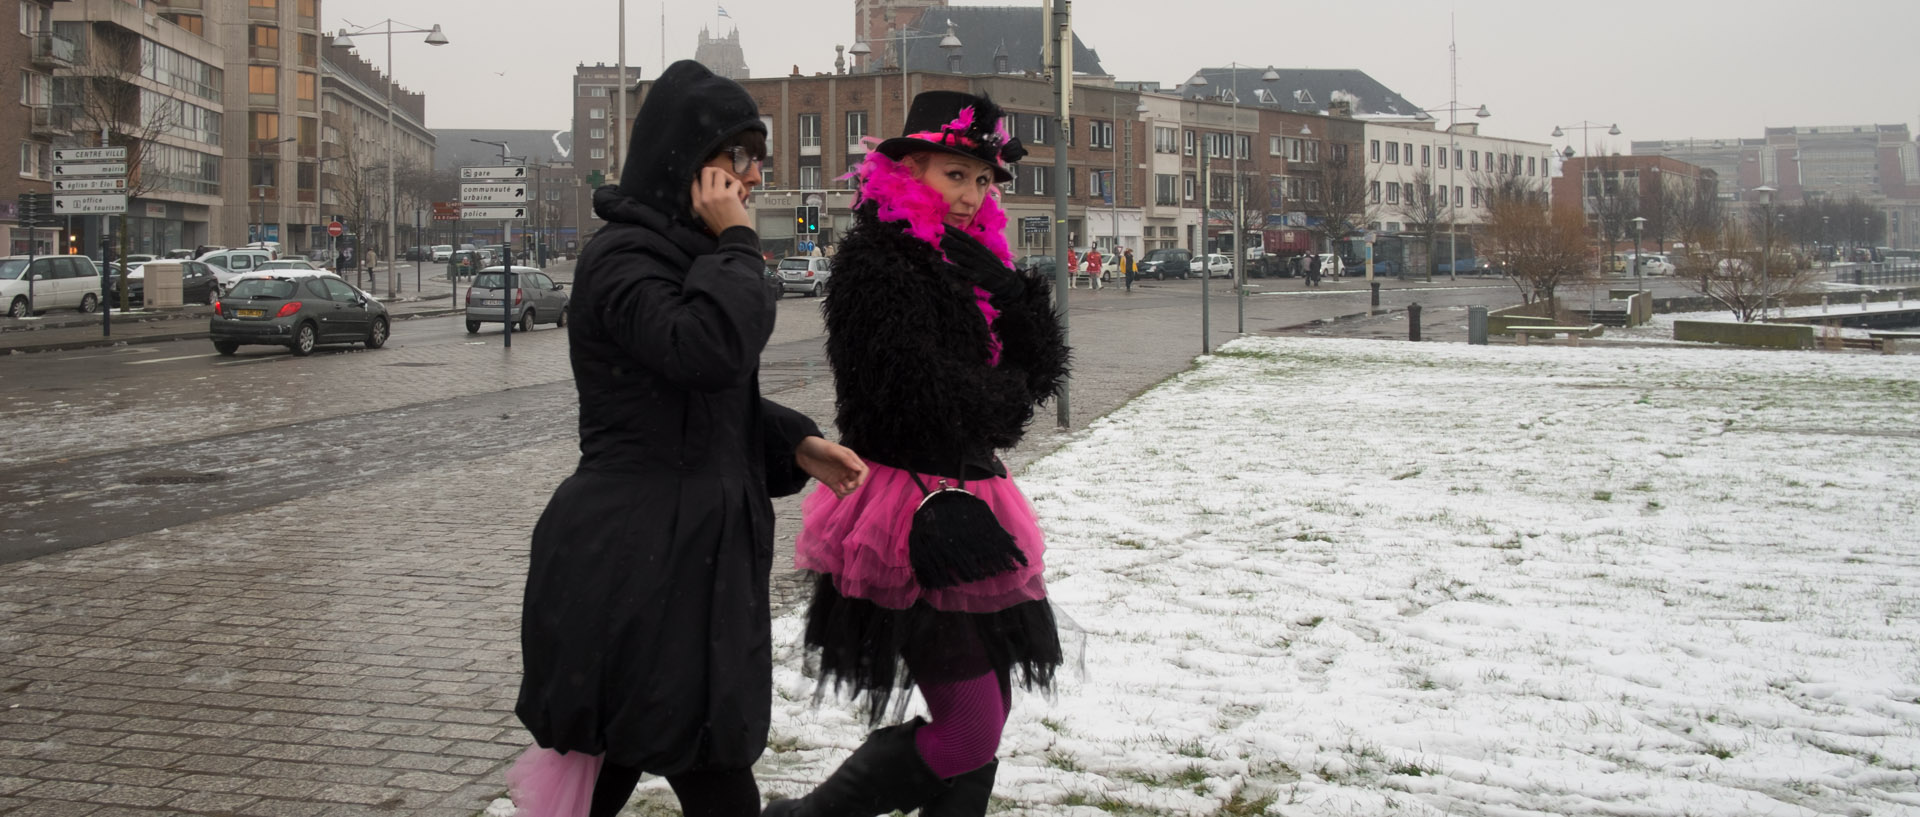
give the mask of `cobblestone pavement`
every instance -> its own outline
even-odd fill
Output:
[[[239,815],[475,815],[502,792],[503,770],[528,739],[510,712],[518,674],[517,626],[526,537],[552,489],[572,468],[574,442],[563,438],[522,450],[390,478],[342,482],[337,489],[1,566],[0,572],[0,814],[97,816],[176,813]],[[378,362],[438,362],[436,367],[369,366],[366,354],[304,359],[293,371],[304,381],[296,400],[262,397],[229,410],[188,383],[133,394],[69,396],[70,430],[46,432],[7,454],[17,461],[63,453],[157,401],[181,411],[229,411],[224,422],[267,426],[429,401],[478,400],[507,386],[551,383],[566,377],[563,343],[528,342],[507,359],[494,344],[382,350]],[[1199,351],[1196,289],[1170,284],[1072,293],[1075,354],[1071,428],[1077,429],[1186,366]],[[782,301],[780,325],[763,366],[767,394],[830,425],[834,392],[821,358],[817,304],[800,299]],[[1322,317],[1367,312],[1365,291],[1340,284],[1322,291],[1249,297],[1248,329],[1274,332]],[[1383,303],[1505,302],[1507,290],[1437,287],[1388,294]],[[1079,433],[1055,430],[1048,414],[1007,459],[1016,471]],[[778,500],[780,565],[789,565],[799,498]],[[1234,300],[1217,294],[1212,304],[1216,343],[1232,338]],[[790,608],[803,589],[797,575],[783,567],[775,575],[776,604]],[[154,440],[190,438],[192,429],[175,428]],[[0,398],[0,412],[28,409]]]

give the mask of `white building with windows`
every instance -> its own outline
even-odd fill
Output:
[[[1467,231],[1484,222],[1488,213],[1486,192],[1498,178],[1512,176],[1546,194],[1558,160],[1550,144],[1480,135],[1477,121],[1447,126],[1413,122],[1366,122],[1362,146],[1368,183],[1369,222],[1374,230],[1390,234],[1405,232],[1408,222],[1423,223],[1423,185],[1440,208],[1442,221],[1454,221]]]

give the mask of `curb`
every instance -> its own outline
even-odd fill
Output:
[[[186,340],[205,340],[209,334],[204,328],[190,331],[164,332],[122,336],[111,336],[7,345],[0,345],[0,354],[24,354],[131,345],[136,343],[163,342]],[[440,317],[457,314],[461,311],[451,308],[390,314],[392,320]],[[137,322],[144,323],[194,317],[205,318],[207,315],[181,315],[163,318],[158,317]],[[32,331],[48,329],[74,328],[70,326],[49,326],[17,331]]]

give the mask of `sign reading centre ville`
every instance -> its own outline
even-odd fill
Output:
[[[52,151],[52,158],[54,162],[74,162],[119,160],[124,161],[127,157],[127,149],[123,147],[113,147],[109,148],[77,149],[56,149]]]
[[[527,201],[527,187],[523,184],[463,184],[461,188],[461,204],[517,204]]]

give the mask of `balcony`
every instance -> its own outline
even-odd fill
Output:
[[[74,42],[49,32],[43,32],[32,35],[32,62],[36,65],[51,68],[68,68],[74,65],[78,57],[78,48]]]
[[[30,107],[30,133],[36,137],[50,138],[68,135],[70,131],[70,112],[64,108],[59,108],[49,105],[35,105]]]

